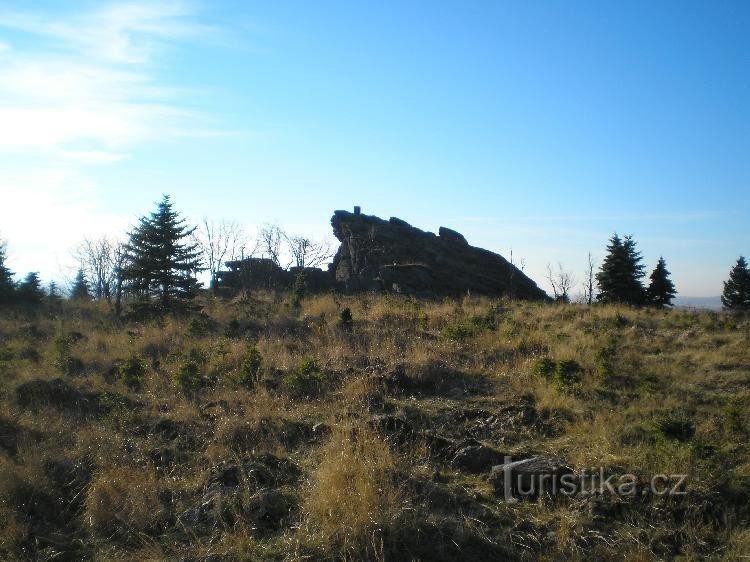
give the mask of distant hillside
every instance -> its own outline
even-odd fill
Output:
[[[722,310],[721,296],[701,297],[677,296],[674,300],[675,307],[688,308],[694,308],[710,310]]]

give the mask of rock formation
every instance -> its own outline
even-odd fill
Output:
[[[511,296],[516,298],[539,300],[549,297],[530,279],[503,257],[487,250],[471,246],[461,234],[450,229],[441,227],[438,234],[422,231],[397,218],[386,221],[377,217],[361,214],[356,207],[355,212],[335,211],[331,221],[334,235],[342,243],[330,267],[338,287],[348,292],[368,291],[389,291],[420,296],[460,296],[468,293],[492,296]]]

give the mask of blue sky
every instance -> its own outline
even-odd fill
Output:
[[[738,254],[750,254],[750,3],[746,2],[473,2],[66,2],[0,3],[0,235],[9,242],[9,265],[19,274],[38,269],[45,279],[68,279],[75,264],[69,252],[83,236],[120,235],[166,191],[188,217],[238,220],[251,236],[260,224],[277,221],[291,231],[319,238],[329,236],[332,210],[360,204],[366,213],[400,217],[427,231],[443,225],[462,231],[470,242],[524,261],[524,270],[543,287],[545,264],[560,262],[582,281],[588,251],[599,261],[611,233],[634,234],[650,270],[663,254],[681,295],[715,296]]]

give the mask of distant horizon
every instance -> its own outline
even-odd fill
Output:
[[[663,255],[680,297],[716,297],[738,256],[750,254],[750,74],[746,60],[750,47],[750,3],[737,0],[717,5],[691,1],[610,5],[557,2],[518,4],[479,1],[469,6],[441,2],[391,3],[328,1],[314,4],[136,0],[68,3],[46,0],[31,5],[0,3],[0,237],[8,243],[8,265],[19,277],[36,270],[46,282],[71,280],[77,267],[70,251],[85,237],[122,237],[140,216],[151,212],[163,192],[172,194],[176,209],[194,223],[204,218],[237,221],[251,236],[263,224],[276,223],[291,232],[329,241],[332,210],[360,205],[367,214],[399,217],[421,229],[435,232],[442,225],[461,232],[469,242],[524,264],[524,272],[549,293],[545,266],[561,264],[582,283],[589,251],[599,265],[611,234],[633,234],[648,274]]]

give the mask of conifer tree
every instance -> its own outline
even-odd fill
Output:
[[[201,269],[200,252],[198,245],[189,241],[196,228],[190,228],[173,208],[169,196],[165,195],[154,213],[139,219],[139,223],[129,235],[129,242],[124,246],[125,255],[121,273],[131,292],[142,299],[155,300],[165,309],[178,302],[193,298],[200,285],[194,276]]]
[[[17,291],[18,299],[22,302],[33,304],[37,304],[42,302],[45,296],[45,292],[42,288],[41,282],[36,272],[30,272],[19,285]]]
[[[72,300],[87,301],[91,300],[91,296],[88,281],[85,276],[83,269],[79,269],[73,285],[71,289],[71,296]]]
[[[645,298],[645,292],[641,279],[645,273],[641,254],[637,251],[635,242],[631,236],[626,236],[622,239],[615,233],[610,239],[607,248],[607,254],[596,277],[600,291],[597,297],[598,301],[604,303],[623,303],[637,305],[643,304]]]
[[[668,306],[672,306],[671,302],[674,298],[676,293],[674,284],[669,277],[670,273],[666,268],[666,263],[663,257],[660,257],[655,268],[650,276],[650,284],[646,291],[648,304],[661,308]]]
[[[6,256],[4,243],[0,242],[0,304],[6,304],[12,302],[15,297],[16,286],[13,280],[13,274],[5,265]]]
[[[728,310],[745,311],[750,310],[750,271],[747,263],[744,257],[740,256],[730,272],[728,280],[724,282],[724,287],[721,299],[724,308]]]
[[[57,304],[62,301],[62,295],[60,289],[54,281],[51,281],[48,286],[47,291],[47,298],[50,303]]]

